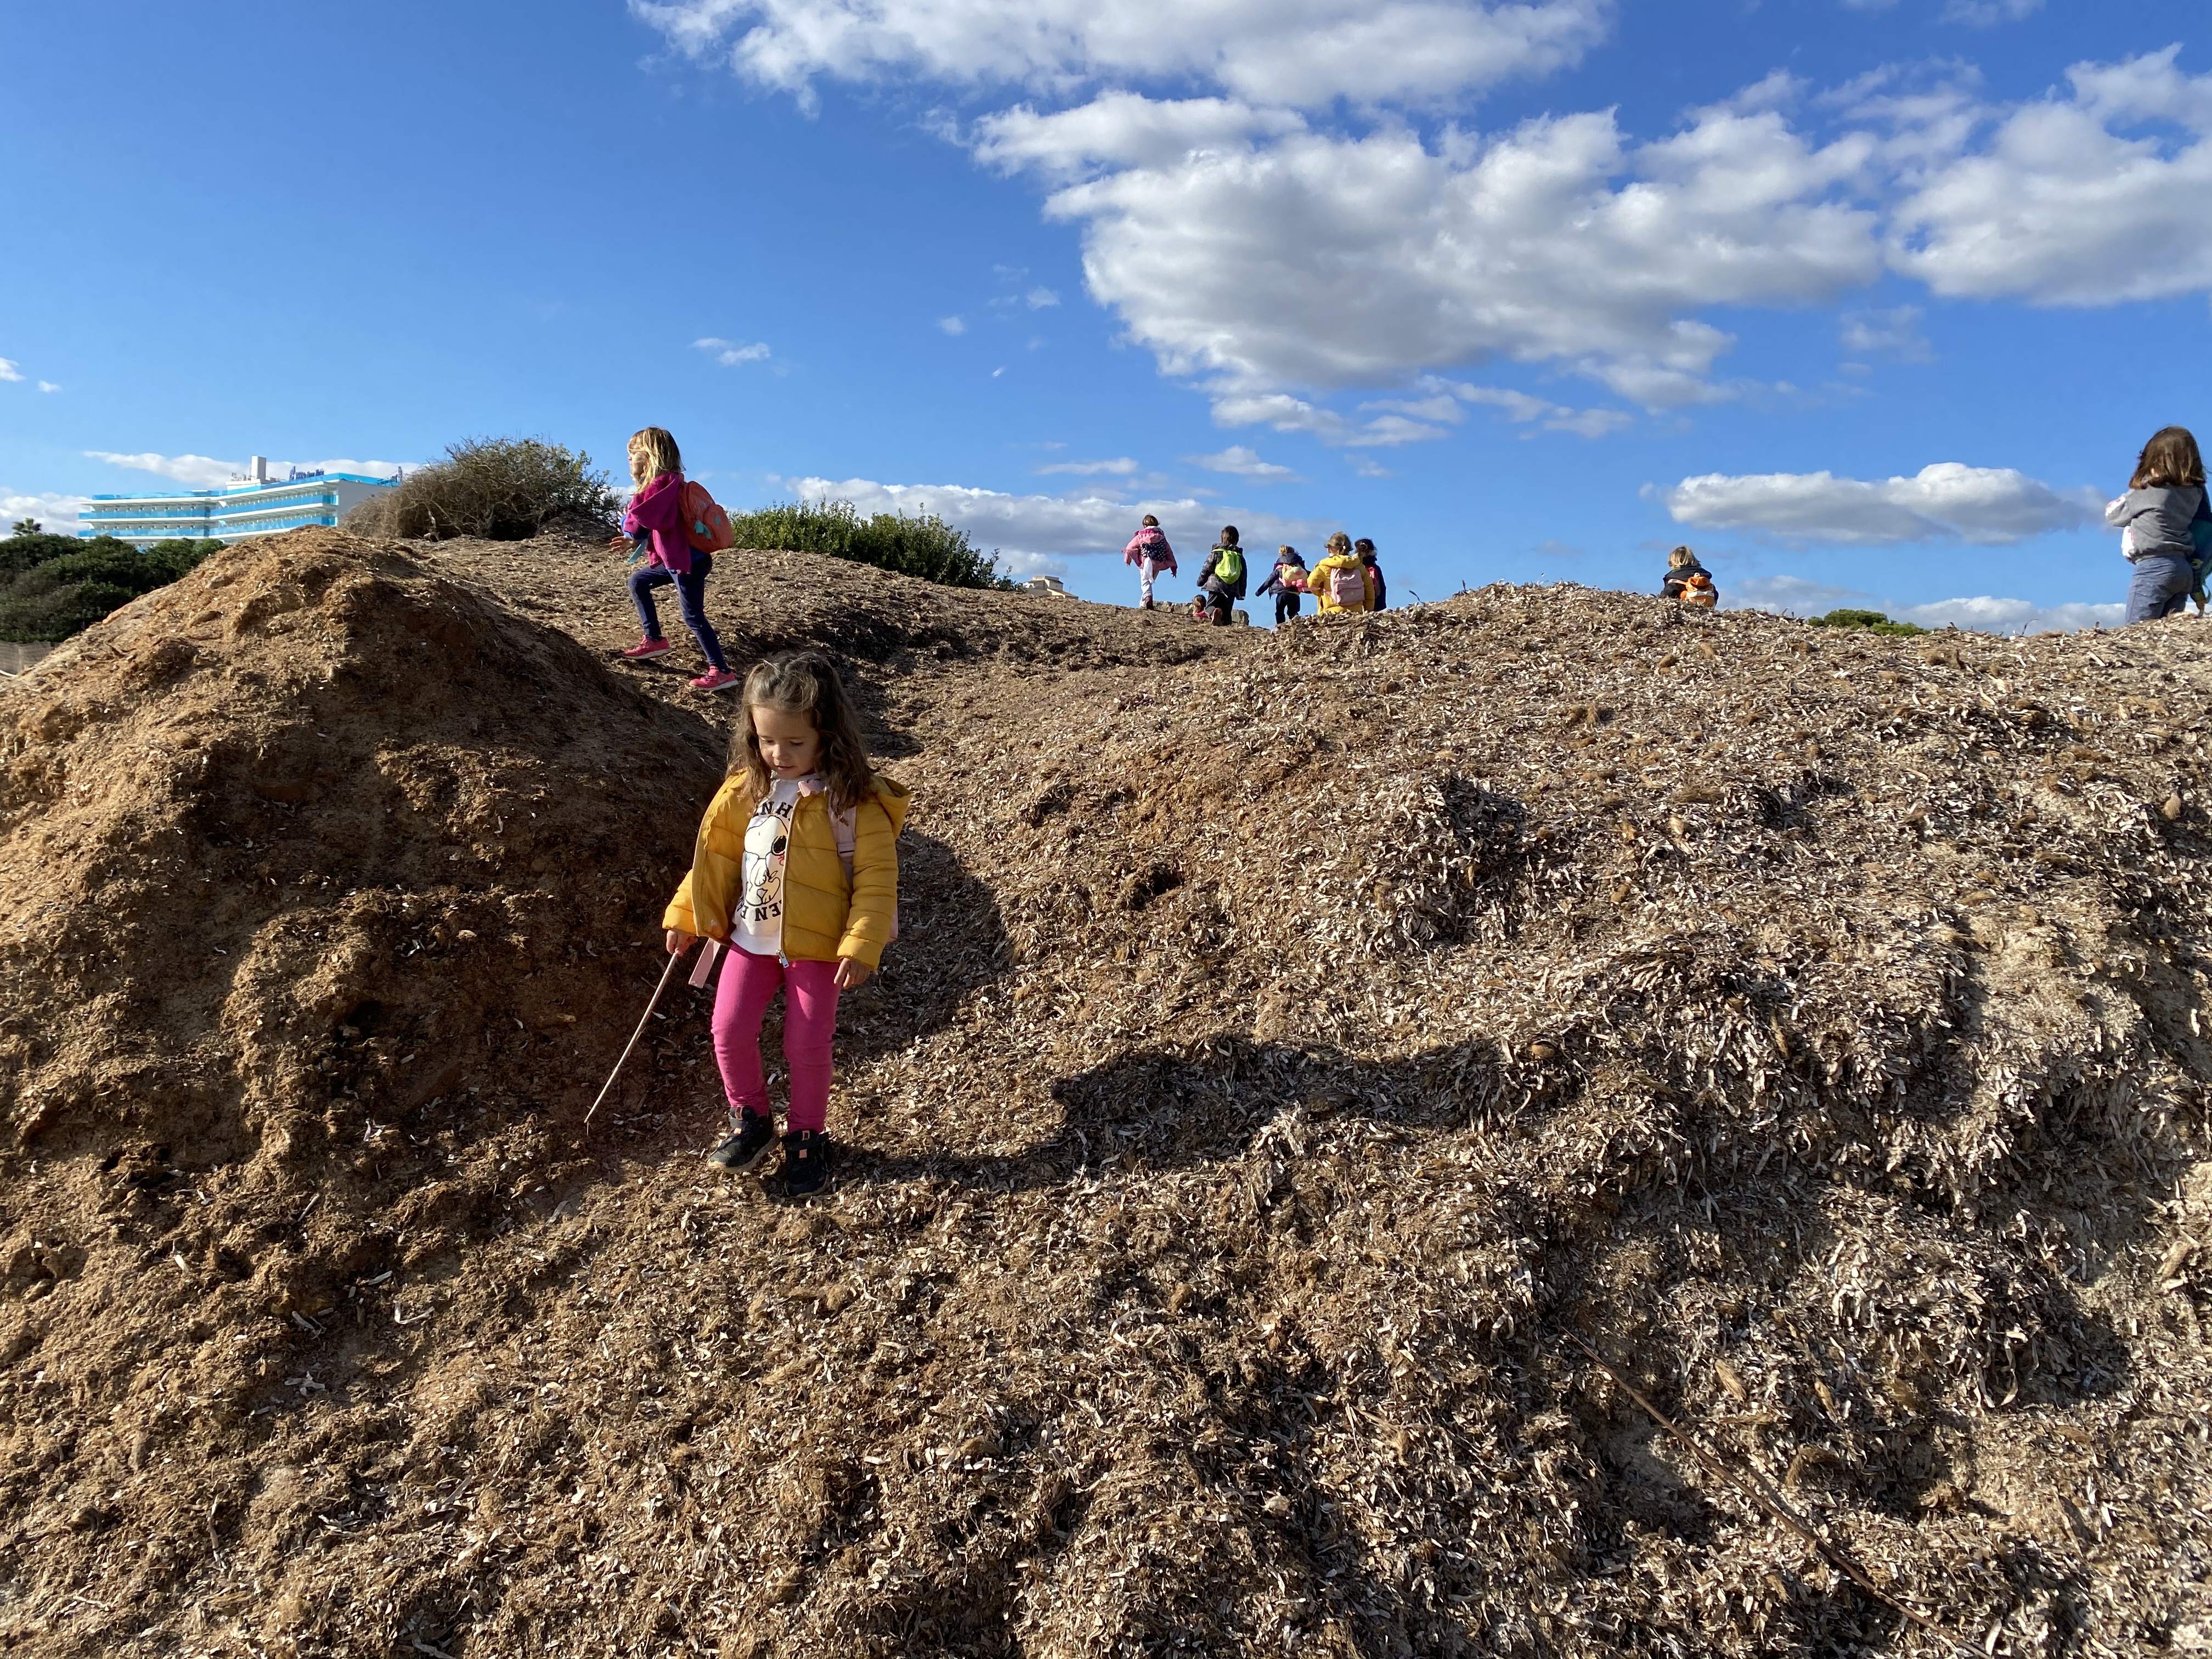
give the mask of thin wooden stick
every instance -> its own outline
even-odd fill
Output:
[[[1570,1331],[1559,1334],[1603,1370],[1627,1396],[1671,1436],[1688,1448],[1705,1468],[1720,1479],[1747,1487],[1758,1504],[1864,1592],[1919,1626],[1952,1643],[1960,1639],[1927,1616],[1910,1608],[1881,1589],[1846,1551],[1825,1538],[1782,1497],[1754,1468],[1728,1466],[1699,1439],[1664,1414],[1591,1346]],[[1975,1651],[1960,1643],[1961,1653]]]
[[[644,1030],[683,953],[671,952],[652,999],[603,1088],[587,1111],[582,1128],[586,1132],[599,1104],[603,1103]]]

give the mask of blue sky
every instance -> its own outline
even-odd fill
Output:
[[[1232,520],[1254,544],[1372,535],[1400,593],[1539,576],[1648,589],[1677,539],[1705,553],[1729,599],[1817,608],[1869,599],[1913,617],[2017,628],[2115,619],[2126,569],[2091,514],[2157,426],[2203,421],[2212,275],[2212,47],[2191,36],[2202,3],[1982,0],[697,0],[194,8],[84,0],[0,14],[0,52],[19,69],[0,111],[0,201],[19,247],[0,282],[0,507],[66,525],[74,496],[212,481],[241,460],[415,462],[465,434],[544,434],[613,462],[635,426],[669,425],[695,469],[733,507],[806,493],[944,512],[1021,568],[1057,571],[1093,598],[1133,597],[1115,552],[1147,507],[1194,552]]]

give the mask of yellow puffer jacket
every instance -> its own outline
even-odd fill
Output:
[[[784,874],[783,955],[791,960],[830,961],[848,957],[875,969],[894,931],[898,879],[896,840],[910,802],[905,786],[878,775],[854,812],[853,867],[849,880],[838,850],[826,792],[805,795],[797,803],[791,822]],[[696,842],[694,863],[665,908],[665,928],[729,941],[732,907],[741,890],[744,836],[757,803],[742,771],[727,779],[708,807]]]
[[[1308,579],[1308,590],[1317,596],[1320,611],[1323,613],[1343,611],[1367,611],[1372,609],[1374,593],[1371,577],[1356,555],[1340,554],[1325,557],[1313,567]],[[1361,601],[1355,605],[1339,605],[1331,597],[1332,578],[1335,571],[1348,568],[1358,570],[1362,577]]]

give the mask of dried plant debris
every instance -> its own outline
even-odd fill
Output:
[[[687,690],[680,659],[630,665],[619,564],[585,542],[404,546],[312,531],[229,551],[95,628],[0,696],[0,1647],[37,1656],[701,1654],[2132,1654],[2212,1649],[2206,1297],[2212,1294],[2204,639],[2191,622],[2075,637],[1881,639],[1569,587],[1485,589],[1435,606],[1264,635],[1100,607],[946,589],[795,554],[732,555],[709,591],[737,655],[817,643],[852,674],[880,763],[914,786],[899,945],[842,1014],[835,1194],[797,1208],[701,1162],[720,1127],[703,994],[676,987],[587,1137],[580,1121],[658,975],[656,916],[720,769],[729,704]]]

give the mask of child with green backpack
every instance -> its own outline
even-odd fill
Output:
[[[1239,543],[1239,531],[1234,525],[1223,527],[1219,542],[1212,549],[1198,582],[1206,599],[1212,626],[1222,627],[1230,624],[1234,602],[1246,596],[1248,576],[1246,556]]]

